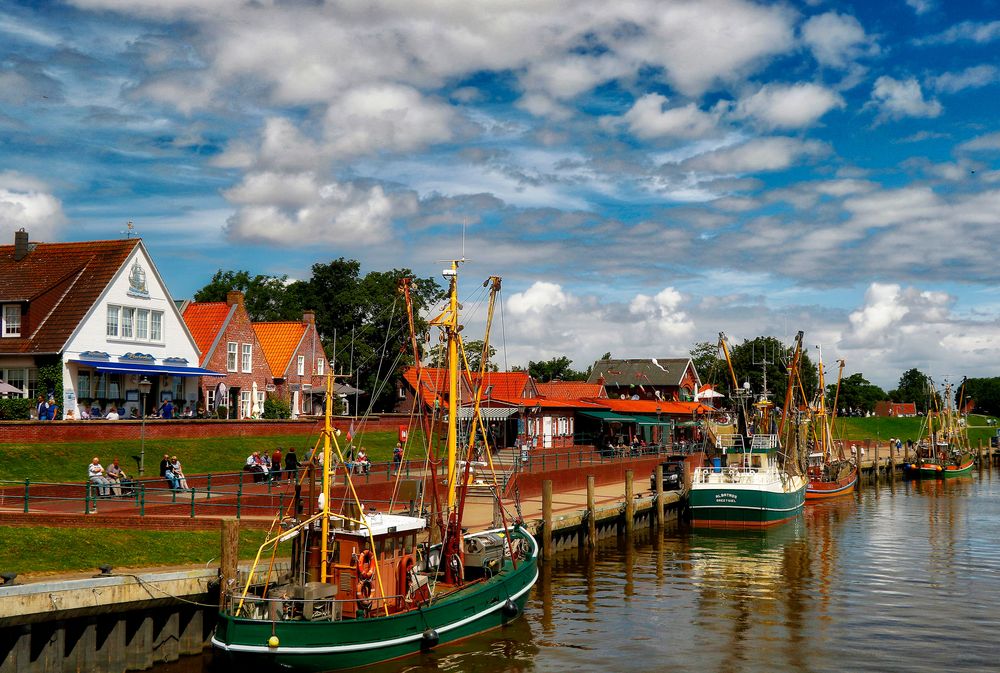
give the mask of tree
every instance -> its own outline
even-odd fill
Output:
[[[787,370],[792,358],[792,348],[783,344],[778,338],[767,336],[761,336],[730,348],[730,357],[737,380],[742,386],[744,382],[750,382],[750,391],[755,397],[760,395],[764,388],[765,370],[766,374],[767,391],[771,394],[771,399],[779,406],[783,404],[788,379]],[[807,399],[814,395],[818,384],[818,371],[804,349],[800,359],[800,374]],[[722,380],[726,383],[727,394],[731,394],[729,377],[725,376]]]
[[[469,368],[472,373],[480,372],[484,340],[471,340],[463,343],[465,353],[469,364]],[[446,361],[446,344],[438,343],[428,351],[427,358],[429,366],[438,367],[444,366]],[[488,354],[486,372],[498,372],[498,367],[494,360],[496,353],[496,348],[490,345]]]
[[[690,351],[691,358],[702,382],[716,384],[728,382],[729,376],[724,359],[720,357],[718,344],[711,342],[697,342]]]
[[[956,399],[956,406],[960,408],[967,400],[973,400],[976,410],[992,415],[1000,415],[1000,377],[992,377],[990,378],[974,378],[966,379],[963,391],[961,386],[955,391]]]
[[[572,362],[567,356],[558,356],[546,361],[539,362],[529,361],[528,370],[530,376],[539,382],[549,382],[555,380],[578,381],[587,379],[587,373],[576,371],[570,368]]]
[[[251,275],[248,271],[224,271],[219,269],[208,284],[195,293],[194,298],[195,302],[205,302],[226,301],[228,292],[238,290],[245,294],[244,305],[251,320],[255,322],[299,319],[302,314],[302,308],[296,296],[295,287],[296,283],[289,283],[286,276]]]
[[[827,389],[827,397],[830,409],[836,397],[839,410],[851,410],[858,409],[865,412],[872,412],[877,402],[888,399],[887,393],[877,385],[872,384],[860,373],[856,373],[842,379],[838,398],[836,392],[836,383],[828,384]]]
[[[901,374],[897,388],[889,393],[890,398],[896,402],[913,402],[920,413],[926,412],[934,394],[932,383],[929,377],[914,367]]]

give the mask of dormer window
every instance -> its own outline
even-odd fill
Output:
[[[21,306],[18,304],[3,304],[2,321],[2,337],[19,337],[21,334]]]

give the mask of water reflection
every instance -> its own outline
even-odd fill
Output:
[[[797,521],[763,532],[693,531],[677,526],[655,531],[638,529],[635,540],[612,539],[601,542],[598,549],[564,553],[543,567],[524,618],[507,627],[422,656],[366,669],[366,673],[405,671],[529,671],[536,672],[661,671],[701,673],[828,672],[924,672],[997,670],[995,638],[1000,627],[994,598],[1000,594],[1000,488],[990,473],[963,479],[890,483],[865,487],[856,497],[811,504]]]

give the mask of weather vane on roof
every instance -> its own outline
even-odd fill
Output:
[[[139,232],[135,230],[133,222],[130,219],[127,223],[127,230],[122,231],[119,233],[125,234],[127,239],[130,239],[134,237],[139,237]]]

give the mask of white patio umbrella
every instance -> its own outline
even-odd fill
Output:
[[[24,391],[14,386],[9,384],[4,381],[0,380],[0,394],[16,394],[23,395]]]
[[[260,417],[263,411],[260,407],[258,400],[258,388],[257,383],[255,380],[252,384],[251,413],[251,417]]]

